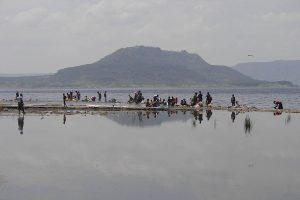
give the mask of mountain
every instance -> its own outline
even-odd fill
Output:
[[[229,67],[223,66],[210,65],[198,55],[189,53],[185,51],[178,52],[172,51],[164,51],[159,48],[139,46],[134,47],[122,48],[98,61],[94,63],[80,66],[65,68],[52,75],[12,78],[10,77],[0,78],[0,87],[49,87],[61,87],[92,88],[103,87],[180,87],[203,86],[257,86],[269,84],[267,82],[255,80]]]
[[[267,62],[258,62],[242,63],[235,66],[233,68],[238,71],[242,73],[255,79],[269,81],[289,81],[293,83],[293,84],[300,85],[300,60],[277,60],[279,61]]]

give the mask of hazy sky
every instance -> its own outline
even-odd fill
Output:
[[[279,59],[300,59],[300,0],[164,0],[0,0],[0,74],[15,73],[33,73],[54,72],[61,68],[94,62],[120,48],[124,47],[140,45],[160,47],[167,50],[185,50],[198,54],[207,61],[212,64],[234,65],[240,62],[257,61],[269,61]],[[246,56],[254,53],[254,58]]]

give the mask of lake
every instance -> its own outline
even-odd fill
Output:
[[[284,113],[277,115],[265,112],[235,113],[226,111],[179,112],[101,112],[97,114],[53,115],[48,115],[29,114],[19,118],[16,114],[0,114],[0,199],[9,200],[71,199],[140,200],[160,199],[167,200],[197,200],[201,199],[228,200],[251,200],[255,199],[274,200],[300,200],[300,194],[300,115]]]

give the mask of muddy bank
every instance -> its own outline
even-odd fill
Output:
[[[50,113],[67,113],[65,112],[72,113],[82,113],[102,111],[193,111],[209,110],[207,109],[214,110],[224,110],[240,112],[274,112],[296,113],[300,113],[300,109],[286,109],[278,110],[271,108],[261,108],[242,106],[238,107],[218,106],[213,105],[206,107],[207,106],[202,107],[180,106],[179,105],[172,107],[165,106],[155,107],[147,107],[143,104],[137,104],[115,103],[104,103],[98,104],[87,102],[88,103],[76,102],[69,104],[66,108],[61,105],[61,103],[45,102],[47,103],[35,103],[25,104],[25,109],[26,113],[39,113],[43,112]],[[0,111],[3,115],[3,113],[13,113],[17,112],[17,105],[14,103],[5,104],[1,103],[0,106]]]

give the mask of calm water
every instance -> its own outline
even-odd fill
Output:
[[[284,114],[276,116],[271,113],[234,113],[222,111],[205,112],[200,113],[188,112],[161,112],[157,113],[149,112],[112,112],[90,115],[51,115],[47,116],[27,115],[23,119],[16,116],[6,116],[0,115],[0,199],[7,200],[73,199],[138,200],[158,199],[167,200],[197,200],[201,199],[228,200],[251,200],[255,199],[274,200],[300,200],[300,194],[300,114]]]
[[[213,100],[213,104],[218,105],[229,105],[230,101],[231,95],[234,94],[241,105],[245,104],[249,106],[255,106],[259,108],[268,108],[273,107],[273,102],[276,98],[282,101],[285,108],[291,108],[300,109],[300,88],[226,88],[212,89],[202,88],[200,89],[143,89],[142,91],[145,98],[152,98],[154,94],[159,94],[161,97],[166,99],[170,96],[176,96],[180,99],[186,98],[187,100],[191,98],[194,93],[201,90],[204,96],[208,90],[212,94]],[[69,90],[22,90],[25,100],[34,100],[38,99],[40,101],[62,101],[62,93],[71,91]],[[121,102],[128,102],[128,94],[132,94],[138,89],[99,89],[103,95],[104,90],[107,90],[108,94],[108,99],[114,98]],[[0,92],[0,99],[7,99],[5,100],[14,99],[16,90],[5,90],[1,89]],[[91,97],[92,96],[97,96],[97,90],[80,90],[82,98],[85,96]]]

